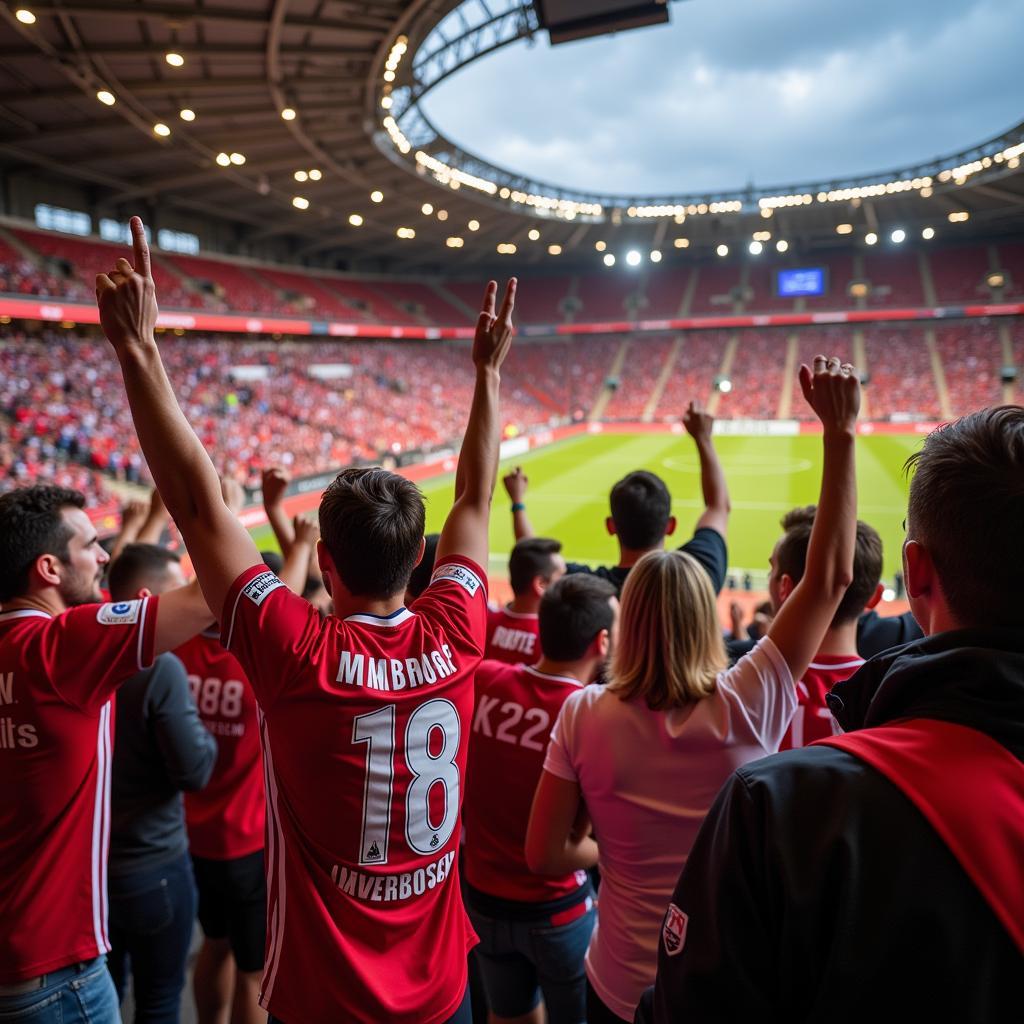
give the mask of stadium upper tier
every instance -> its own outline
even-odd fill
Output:
[[[506,437],[582,419],[676,424],[691,399],[706,403],[719,419],[812,419],[795,383],[797,366],[823,351],[851,359],[867,377],[862,418],[912,423],[945,420],[977,408],[1024,398],[1019,383],[1001,381],[1001,367],[1024,363],[1024,319],[1007,317],[992,323],[964,320],[933,326],[886,324],[860,328],[842,325],[797,329],[697,330],[681,334],[617,335],[516,343],[503,372],[502,417]],[[467,343],[388,341],[251,342],[199,337],[179,338],[163,333],[161,349],[182,408],[220,468],[248,486],[257,486],[262,467],[284,464],[295,475],[319,473],[357,462],[416,458],[458,444],[472,393],[473,372]],[[0,347],[0,490],[39,479],[65,482],[99,496],[105,476],[144,482],[146,474],[112,351],[98,335],[51,329],[32,335],[10,328]]]
[[[1024,300],[1024,243],[1004,242],[935,248],[834,251],[803,254],[784,261],[781,257],[612,268],[596,273],[523,278],[516,320],[525,325],[560,325],[759,313],[914,308]],[[153,272],[163,310],[224,312],[391,326],[466,327],[473,323],[483,281],[458,280],[358,278],[302,268],[265,265],[209,256],[187,256],[156,252]],[[51,297],[65,301],[90,301],[96,272],[109,268],[124,248],[95,240],[16,227],[0,229],[0,293]],[[822,268],[824,294],[799,298],[779,296],[775,286],[777,270],[799,266]]]

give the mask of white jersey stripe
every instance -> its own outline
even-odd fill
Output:
[[[143,664],[144,642],[146,618],[148,603],[148,598],[144,598],[141,603],[140,614],[140,620],[138,626],[137,661],[137,665],[140,671],[148,667]]]
[[[840,670],[859,667],[865,664],[864,659],[856,659],[848,661],[834,664],[821,664],[813,662],[809,664],[809,669],[826,672],[836,670]]]
[[[104,780],[106,776],[106,749],[104,741],[104,729],[108,704],[101,709],[99,717],[97,736],[96,788],[94,799],[94,808],[91,850],[91,864],[90,879],[94,935],[96,942],[98,955],[106,949],[102,913],[102,900],[100,890],[100,872]]]
[[[263,743],[266,785],[268,835],[273,837],[270,841],[275,849],[267,865],[268,880],[272,880],[268,887],[268,894],[275,892],[270,949],[264,969],[264,977],[261,996],[264,1001],[270,1001],[281,959],[286,911],[285,850],[278,803],[278,794],[272,754],[265,717],[260,713],[261,735]]]
[[[236,615],[239,602],[244,592],[244,586],[239,591],[233,604],[232,609],[227,636],[223,646],[230,651],[234,628]]]
[[[106,770],[103,785],[104,797],[100,859],[101,867],[100,890],[101,912],[101,925],[103,936],[103,952],[109,952],[110,948],[108,922],[108,871],[111,819],[112,739],[113,701],[108,701],[105,707],[105,724],[103,730],[103,741],[105,745],[105,754]]]

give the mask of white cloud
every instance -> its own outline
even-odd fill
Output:
[[[1005,129],[1024,116],[1016,84],[1024,41],[1024,0],[868,0],[840,7],[815,0],[713,0],[673,5],[673,27],[655,28],[551,49],[545,44],[511,47],[483,59],[438,87],[425,101],[430,118],[455,141],[491,161],[548,182],[598,191],[652,193],[740,187],[752,180],[762,185],[880,170],[962,148]]]

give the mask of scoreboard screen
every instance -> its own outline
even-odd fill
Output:
[[[826,293],[826,273],[824,268],[820,267],[813,268],[799,268],[778,270],[776,277],[776,294],[780,297],[818,296]]]

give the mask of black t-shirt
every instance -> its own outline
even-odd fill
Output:
[[[716,529],[703,527],[696,530],[691,540],[678,548],[694,557],[707,571],[716,594],[720,592],[725,580],[727,565],[727,549],[725,539]],[[581,563],[569,562],[567,566],[567,573],[590,573],[610,582],[620,591],[629,573],[629,568],[601,566],[594,568]]]

